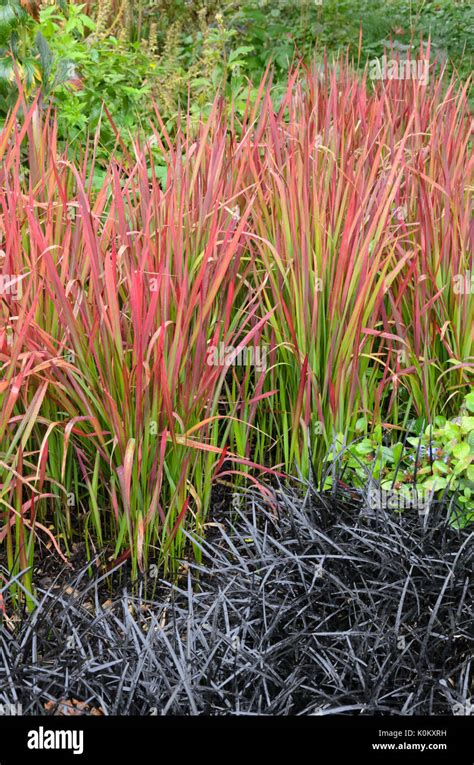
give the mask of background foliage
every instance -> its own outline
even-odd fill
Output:
[[[29,93],[41,86],[43,97],[58,109],[60,137],[78,145],[100,125],[99,154],[107,155],[115,146],[116,132],[102,110],[104,103],[126,142],[130,143],[129,131],[147,130],[153,99],[171,131],[175,125],[179,108],[190,107],[191,115],[208,114],[217,87],[222,87],[233,98],[237,114],[244,110],[250,83],[258,82],[270,61],[273,69],[273,93],[276,104],[283,91],[289,64],[298,59],[311,60],[316,56],[322,62],[324,48],[329,56],[346,49],[361,68],[369,58],[381,56],[388,45],[401,54],[416,49],[421,35],[432,38],[432,54],[465,79],[473,68],[474,7],[458,0],[325,0],[319,5],[310,0],[249,0],[240,3],[235,0],[90,0],[83,3],[49,0],[0,0],[0,120],[16,100],[18,76]],[[360,29],[364,30],[360,49]]]

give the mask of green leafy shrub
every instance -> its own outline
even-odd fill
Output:
[[[70,16],[66,0],[59,0],[44,7],[39,14],[39,5],[35,3],[22,3],[18,0],[0,0],[0,119],[4,119],[17,100],[19,83],[27,98],[35,95],[39,88],[42,101],[47,101],[50,96],[66,83],[70,86],[77,81],[77,73],[70,58],[63,55],[68,52],[65,45],[71,23],[76,23],[74,40],[69,40],[70,48],[80,39],[85,28],[92,25],[91,19],[80,11],[84,6],[72,6],[72,20]],[[47,40],[61,40],[55,53]],[[82,19],[81,25],[76,24],[78,17]]]
[[[420,434],[408,436],[405,443],[399,442],[391,446],[383,445],[380,427],[370,437],[364,438],[342,453],[342,462],[355,478],[354,482],[360,486],[366,486],[368,475],[377,482],[382,490],[395,490],[403,496],[411,497],[414,485],[423,492],[432,492],[439,497],[445,492],[456,492],[456,500],[465,510],[462,519],[463,526],[474,519],[473,500],[474,494],[474,388],[465,399],[459,415],[450,419],[440,416],[434,417],[434,423],[424,428]],[[344,439],[340,435],[329,459],[335,459],[337,453],[343,446]],[[329,477],[326,488],[333,484]]]
[[[42,75],[34,33],[35,27],[35,20],[22,6],[19,0],[0,0],[0,110],[5,113],[16,99],[16,77],[18,76],[27,91],[31,90],[35,83],[41,80]]]
[[[57,75],[64,66],[71,76],[80,83],[80,87],[71,92],[69,81],[58,82],[51,95],[51,101],[58,111],[58,124],[61,137],[73,142],[79,140],[84,141],[88,133],[93,134],[101,122],[100,138],[102,151],[111,152],[117,136],[108,120],[103,118],[104,103],[126,138],[128,130],[139,125],[146,111],[150,114],[150,94],[155,66],[138,44],[132,44],[126,49],[115,36],[99,41],[89,38],[87,33],[94,33],[95,23],[85,14],[83,5],[71,5],[68,19],[62,19],[54,6],[41,11],[41,30],[53,53]],[[61,23],[61,35],[56,34]]]
[[[163,44],[150,46],[144,41],[127,42],[113,35],[98,37],[95,23],[85,12],[84,5],[71,5],[67,19],[62,18],[55,6],[41,10],[41,31],[51,50],[54,62],[53,69],[56,75],[64,68],[81,85],[72,92],[70,80],[58,82],[51,94],[51,103],[58,109],[59,136],[71,143],[84,140],[87,134],[93,134],[100,127],[98,153],[99,160],[108,158],[115,145],[118,131],[128,148],[132,145],[130,134],[140,126],[146,135],[151,135],[149,121],[153,114],[153,102],[157,105],[170,133],[175,133],[179,110],[185,110],[189,99],[191,121],[196,125],[200,116],[208,114],[217,89],[224,88],[227,81],[237,109],[244,110],[249,84],[237,74],[246,50],[242,46],[233,48],[231,42],[237,32],[225,28],[219,15],[208,20],[205,13],[198,13],[198,24],[184,33],[179,19],[168,27]],[[104,104],[112,121],[104,116]],[[58,24],[62,32],[58,36]]]

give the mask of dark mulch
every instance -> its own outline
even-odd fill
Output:
[[[296,492],[279,489],[275,508],[267,506],[257,492],[247,492],[241,510],[215,527],[202,546],[203,566],[189,565],[177,585],[157,580],[153,597],[121,585],[109,602],[104,602],[104,579],[91,581],[84,571],[40,591],[39,603],[32,616],[15,625],[4,620],[0,625],[0,704],[22,703],[24,714],[62,713],[64,703],[82,702],[86,714],[98,709],[106,714],[321,714],[346,713],[425,714],[470,714],[472,636],[472,530],[454,531],[446,521],[446,512],[432,508],[424,518],[410,510],[398,516],[391,511],[368,512],[362,501],[329,500],[309,490],[303,500]],[[8,587],[3,587],[3,595],[8,605]]]

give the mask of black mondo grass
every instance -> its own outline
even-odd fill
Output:
[[[186,563],[185,572],[177,584],[157,580],[153,599],[145,596],[144,588],[133,594],[126,588],[104,604],[100,579],[90,581],[83,571],[37,593],[38,604],[29,618],[19,625],[3,618],[0,628],[0,704],[21,704],[23,714],[61,714],[72,699],[84,714],[158,715],[175,714],[247,715],[416,714],[469,714],[472,689],[472,531],[453,529],[447,521],[446,511],[434,506],[424,517],[411,510],[398,515],[389,510],[368,511],[362,499],[323,496],[308,488],[304,499],[297,490],[278,488],[273,506],[267,505],[255,489],[244,494],[239,511],[216,525],[206,540],[194,540],[202,549],[202,565]],[[9,585],[0,590],[8,604]]]

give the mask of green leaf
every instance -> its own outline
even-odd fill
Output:
[[[9,5],[0,5],[0,33],[2,33],[4,28],[10,28],[15,22],[17,17],[13,6],[8,4]]]
[[[453,450],[453,454],[455,458],[461,460],[468,456],[470,452],[470,448],[468,442],[463,442],[456,445]]]
[[[444,475],[449,474],[450,471],[448,466],[443,462],[439,460],[435,460],[433,464],[433,468],[434,472],[444,474]]]
[[[399,442],[392,447],[393,460],[395,464],[398,464],[400,460],[403,449],[403,444]]]
[[[423,483],[423,487],[429,490],[438,491],[445,488],[448,484],[447,478],[437,476],[426,479]]]
[[[22,79],[28,89],[32,87],[37,79],[39,74],[38,69],[37,63],[34,59],[30,59],[23,62],[22,72],[23,76]]]
[[[58,5],[63,14],[67,17],[69,14],[68,0],[57,0]]]
[[[0,82],[13,82],[15,78],[14,68],[12,59],[9,57],[0,58]]]
[[[466,397],[465,402],[466,406],[469,411],[474,412],[474,391],[471,391]]]
[[[407,440],[408,443],[416,448],[421,444],[424,443],[425,439],[421,439],[418,437],[408,437]]]
[[[248,53],[254,50],[254,46],[245,45],[238,47],[230,53],[228,60],[229,65],[236,61],[239,57]]]
[[[96,26],[95,22],[90,17],[85,14],[81,14],[79,17],[82,22],[84,27],[90,30],[95,30]]]
[[[372,443],[369,439],[363,439],[360,443],[355,446],[356,453],[362,455],[366,455],[374,452],[374,447]]]
[[[53,60],[53,55],[47,42],[41,32],[38,32],[35,38],[35,42],[39,52],[42,72],[43,74],[43,79],[46,83],[50,77]]]
[[[458,437],[460,431],[460,427],[456,424],[451,422],[447,422],[444,427],[444,432],[448,439],[452,439]]]
[[[457,476],[461,475],[470,465],[471,464],[470,459],[470,457],[466,457],[464,458],[459,460],[455,465],[453,470],[453,474]]]
[[[67,59],[61,59],[58,63],[55,76],[54,81],[52,86],[53,90],[63,84],[73,79],[76,75],[75,63]]]
[[[382,460],[390,462],[394,462],[394,456],[393,449],[390,447],[381,446],[381,450]]]

